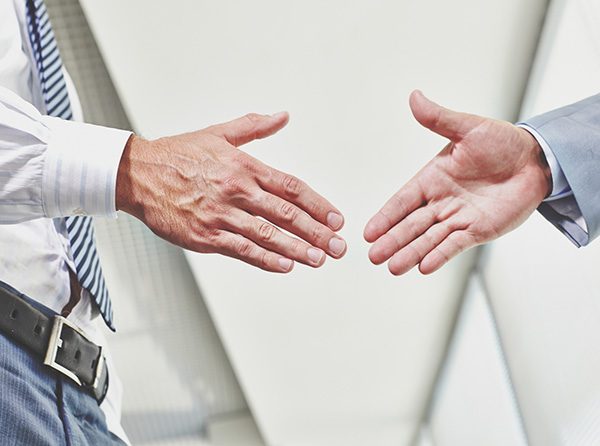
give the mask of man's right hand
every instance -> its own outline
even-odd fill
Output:
[[[410,96],[410,107],[417,121],[425,127],[449,140],[447,146],[393,196],[368,223],[364,232],[365,241],[373,244],[369,252],[370,260],[377,265],[388,261],[388,268],[393,275],[404,274],[418,264],[421,273],[428,274],[434,272],[459,253],[471,247],[497,238],[515,228],[529,217],[551,190],[551,173],[540,146],[530,133],[508,122],[452,111],[430,101],[418,90]]]
[[[287,113],[279,113],[272,116],[250,114],[236,120],[190,133],[148,141],[134,135],[130,138],[119,165],[116,196],[117,208],[137,217],[159,236],[186,249],[204,253],[217,253],[236,258],[268,271],[283,273],[291,271],[295,260],[313,267],[320,267],[325,261],[325,253],[335,258],[341,258],[346,252],[346,242],[334,233],[343,227],[344,218],[334,206],[299,179],[270,167],[238,149],[240,145],[272,135],[285,126],[289,118]],[[280,229],[300,237],[295,238]]]

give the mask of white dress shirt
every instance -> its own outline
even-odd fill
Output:
[[[25,0],[1,0],[0,5],[0,279],[58,313],[65,307],[70,297],[69,269],[75,271],[64,219],[54,218],[70,215],[98,215],[112,217],[116,216],[115,201],[116,175],[121,155],[131,132],[123,131],[45,116],[45,108],[32,58],[30,44],[25,25]],[[87,291],[83,289],[80,301],[68,317],[79,326],[98,344],[104,344],[103,323]],[[110,378],[109,392],[101,407],[105,414],[109,430],[124,440],[128,441],[120,423],[121,400],[122,388],[109,355],[107,356]],[[82,121],[81,107],[74,87],[65,69],[65,77],[75,121]]]

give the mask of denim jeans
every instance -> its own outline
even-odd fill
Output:
[[[43,365],[41,359],[34,356],[0,332],[0,446],[105,446],[125,445],[122,441],[108,431],[103,413],[94,398],[69,379]]]

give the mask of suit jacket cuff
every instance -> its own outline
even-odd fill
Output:
[[[537,133],[554,155],[572,191],[572,196],[549,203],[544,203],[540,208],[540,212],[552,222],[575,243],[584,246],[600,234],[600,95],[596,95],[584,100],[535,117],[524,122]],[[548,210],[556,211],[557,215]],[[573,223],[580,228],[575,228]]]

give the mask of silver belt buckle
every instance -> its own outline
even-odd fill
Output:
[[[48,366],[56,370],[69,378],[75,382],[80,386],[87,387],[73,372],[56,362],[56,358],[58,351],[62,346],[63,341],[61,337],[63,326],[67,326],[76,332],[89,342],[94,344],[80,328],[62,316],[56,315],[54,318],[52,329],[49,340],[48,346],[43,363]],[[100,350],[99,359],[97,362],[94,376],[94,380],[91,386],[96,391],[105,363],[105,359],[102,353],[102,347],[98,346]]]

